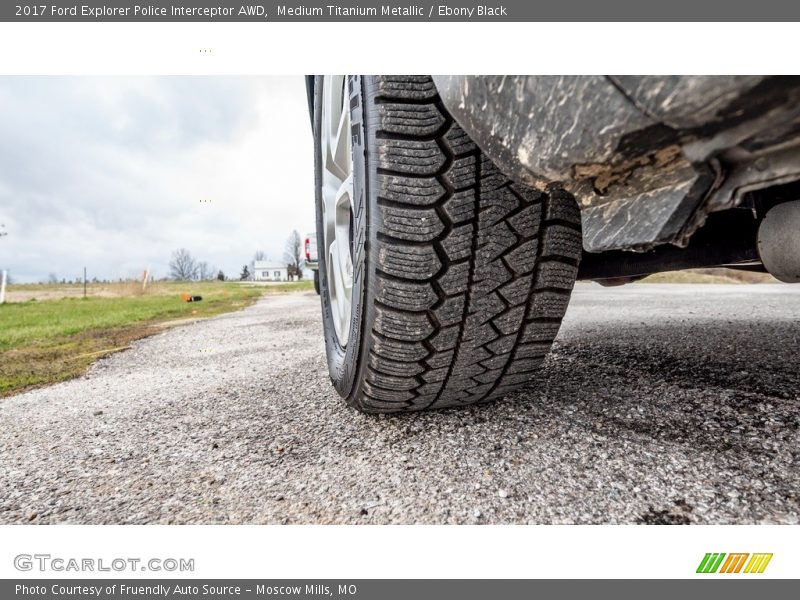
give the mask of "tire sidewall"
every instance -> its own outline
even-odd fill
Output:
[[[353,275],[352,312],[348,345],[344,348],[339,342],[335,331],[328,287],[327,266],[327,249],[324,242],[324,227],[322,205],[322,163],[320,135],[322,117],[323,77],[317,75],[314,88],[315,195],[319,273],[319,283],[327,361],[331,380],[338,393],[350,402],[355,395],[354,384],[357,380],[364,340],[364,318],[368,285],[366,278],[366,259],[369,209],[367,199],[368,178],[366,160],[366,139],[363,100],[363,80],[361,76],[347,76],[347,88],[350,101],[351,144],[353,156]]]

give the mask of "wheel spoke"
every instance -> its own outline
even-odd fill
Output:
[[[342,90],[344,83],[344,78],[339,75],[325,79],[324,99],[323,106],[324,110],[322,127],[325,138],[323,146],[323,153],[326,169],[341,180],[345,178],[349,171],[350,160],[349,145],[349,110],[343,110]]]
[[[350,236],[351,216],[352,210],[351,203],[353,184],[351,173],[342,183],[337,194],[335,226],[337,239],[340,249],[338,253],[344,293],[350,298],[352,287],[352,250],[350,246]]]
[[[331,245],[328,253],[329,261],[329,276],[333,296],[338,300],[342,295],[342,284],[341,267],[338,255],[338,245],[335,240]],[[332,303],[337,313],[335,316],[341,322],[341,302]]]
[[[349,110],[345,110],[345,107],[340,107],[341,113],[337,127],[334,142],[331,148],[333,162],[341,174],[345,177],[349,174],[351,158],[350,153],[349,120]]]

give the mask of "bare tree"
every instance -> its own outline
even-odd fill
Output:
[[[197,276],[198,268],[197,262],[187,249],[182,248],[172,252],[172,257],[169,263],[170,275],[172,279],[185,281],[192,280]]]
[[[52,272],[48,274],[48,283],[53,284],[57,284],[58,282],[58,275]]]
[[[245,281],[245,280],[249,280],[251,275],[249,270],[248,265],[243,265],[242,270],[240,274],[240,280]]]
[[[287,239],[284,254],[284,260],[287,264],[287,272],[290,279],[296,278],[302,280],[302,266],[303,262],[302,255],[302,241],[300,235],[297,230],[294,230]]]
[[[199,279],[204,281],[209,280],[214,278],[217,270],[215,267],[211,266],[205,261],[197,262],[197,275]]]
[[[254,254],[252,259],[250,263],[249,274],[250,272],[250,278],[253,278],[255,275],[255,261],[262,261],[267,260],[267,254],[262,250],[257,250]]]

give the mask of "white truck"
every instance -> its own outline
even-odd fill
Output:
[[[313,271],[313,278],[315,291],[320,294],[319,266],[317,250],[317,241],[316,232],[312,232],[307,234],[304,241],[305,263],[306,267]]]

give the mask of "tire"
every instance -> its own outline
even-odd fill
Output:
[[[315,293],[316,292],[319,296],[320,292],[320,278],[319,271],[314,269],[313,274],[313,281]]]
[[[348,76],[344,96],[349,105],[352,164],[351,217],[352,303],[346,344],[340,343],[335,327],[327,264],[329,260],[323,229],[326,212],[323,193],[323,78],[316,79],[315,118],[318,246],[320,251],[320,284],[327,357],[332,384],[349,405],[368,413],[410,411],[468,405],[492,400],[533,381],[557,333],[575,281],[582,245],[579,210],[573,197],[560,189],[545,194],[507,179],[456,124],[441,103],[432,80],[426,76]]]

